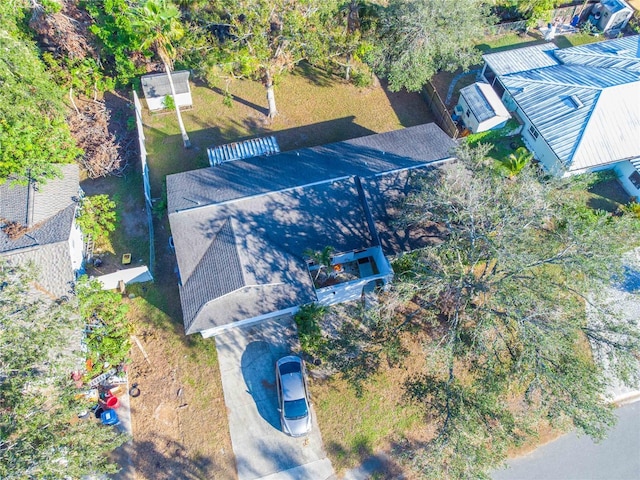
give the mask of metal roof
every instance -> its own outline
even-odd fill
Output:
[[[554,57],[553,52],[559,48],[554,43],[546,43],[527,47],[514,49],[496,53],[487,54],[483,55],[483,59],[491,68],[496,75],[503,75],[559,64],[558,60]]]
[[[640,155],[640,71],[634,66],[640,58],[639,36],[553,51],[567,63],[503,75],[499,79],[521,108],[530,121],[568,170],[578,170],[611,163]]]
[[[478,82],[461,89],[460,93],[466,100],[476,119],[480,122],[488,120],[497,116],[507,119],[511,116],[496,93],[489,84]]]
[[[275,154],[279,153],[280,149],[276,137],[272,136],[264,137],[254,138],[239,142],[235,142],[208,148],[207,150],[210,166],[218,165],[225,162]]]
[[[565,65],[583,65],[592,67],[607,68],[640,72],[640,35],[622,37],[606,41],[562,49],[557,50],[554,52],[557,58]]]
[[[164,97],[171,94],[170,84],[166,73],[157,73],[141,76],[141,82],[143,91],[145,98],[157,98]],[[189,80],[190,71],[176,71],[171,73],[172,78],[176,94],[190,93]]]
[[[625,3],[619,0],[600,0],[600,3],[608,9],[611,13],[615,13],[624,9],[632,10],[630,6]]]

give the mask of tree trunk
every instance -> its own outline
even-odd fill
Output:
[[[345,79],[348,83],[350,80],[351,63],[352,57],[351,53],[347,53],[346,58],[346,64]]]
[[[277,110],[276,106],[274,89],[273,80],[271,73],[267,70],[265,77],[265,82],[267,93],[267,99],[269,112],[268,113],[268,118],[274,118],[277,114]]]
[[[171,93],[173,99],[178,121],[179,126],[183,142],[184,148],[187,149],[191,147],[190,141],[182,120],[180,109],[177,102],[175,89],[171,73],[171,70],[168,63],[165,60],[164,64],[165,70],[167,74],[169,82]]]

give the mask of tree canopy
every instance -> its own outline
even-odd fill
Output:
[[[164,66],[168,79],[179,126],[185,149],[191,146],[189,138],[183,123],[182,116],[175,100],[176,93],[171,74],[172,62],[174,55],[174,43],[184,36],[184,30],[180,21],[180,12],[176,5],[169,0],[145,0],[143,3],[131,10],[132,26],[136,34],[137,47],[143,51],[151,49],[159,56]]]
[[[409,353],[402,339],[408,335],[423,339],[424,367],[412,363],[410,370],[419,369],[404,384],[407,399],[422,408],[431,436],[421,443],[400,443],[399,455],[427,478],[489,478],[487,472],[505,461],[507,450],[536,435],[538,426],[548,424],[560,430],[573,427],[600,440],[615,420],[607,389],[618,378],[637,386],[639,381],[640,332],[636,319],[628,318],[611,304],[606,289],[622,278],[624,253],[638,246],[640,223],[630,207],[611,213],[589,208],[586,188],[594,175],[564,179],[548,178],[530,161],[510,170],[485,157],[489,146],[470,147],[464,144],[457,153],[459,160],[431,170],[411,173],[406,191],[412,191],[400,207],[399,225],[431,239],[428,245],[394,259],[395,280],[379,299],[341,327],[339,333],[322,336],[316,324],[324,312],[304,309],[297,318],[305,351],[323,360],[323,368],[339,372],[360,393],[366,386],[366,381],[384,362],[399,366]]]
[[[37,48],[29,39],[25,38],[16,23],[22,21],[22,10],[5,6],[0,13],[0,19],[3,26],[0,30],[0,49],[3,53],[0,59],[0,138],[0,182],[5,181],[10,176],[20,183],[26,183],[28,179],[45,180],[57,174],[55,164],[72,162],[81,153],[70,134],[68,126],[65,121],[65,109],[62,99],[64,94],[52,79],[39,57]]]
[[[533,164],[524,166],[517,175],[506,178],[485,161],[486,148],[472,149],[463,146],[458,153],[460,161],[430,172],[406,202],[404,224],[443,227],[443,241],[412,253],[397,279],[401,290],[411,293],[411,299],[423,308],[424,317],[441,331],[427,348],[427,369],[406,383],[408,395],[423,406],[436,425],[436,436],[411,459],[430,478],[480,478],[505,458],[507,448],[535,431],[530,428],[542,417],[555,426],[573,426],[599,440],[615,420],[607,397],[607,387],[612,381],[592,352],[605,353],[618,378],[638,380],[639,326],[610,309],[602,295],[616,274],[621,275],[624,252],[638,245],[638,218],[627,212],[609,213],[590,209],[584,201],[584,184],[575,179],[545,179]]]
[[[72,301],[67,304],[54,304],[32,287],[33,273],[0,260],[0,477],[5,479],[44,478],[79,478],[88,474],[113,473],[117,469],[105,453],[124,442],[125,437],[95,421],[77,419],[78,412],[87,408],[77,396],[78,391],[70,378],[70,373],[85,362],[74,347],[74,338],[77,343],[83,323],[77,312],[77,305]]]
[[[412,91],[419,91],[425,83],[439,71],[454,71],[459,68],[466,69],[480,60],[480,52],[474,47],[475,43],[485,35],[486,29],[493,21],[485,2],[478,0],[390,0],[387,8],[383,10],[379,28],[377,47],[369,57],[377,73],[388,78],[390,90],[397,91],[403,88]]]
[[[250,0],[243,2],[227,1],[216,11],[214,16],[220,24],[228,25],[228,31],[219,43],[222,52],[217,65],[222,75],[246,76],[263,82],[266,87],[270,118],[277,114],[274,85],[280,75],[290,70],[302,60],[313,60],[322,57],[327,51],[326,36],[323,36],[323,23],[334,10],[335,2],[318,0]]]

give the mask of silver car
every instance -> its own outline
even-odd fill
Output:
[[[294,437],[306,435],[311,430],[311,418],[309,398],[304,363],[302,359],[296,356],[286,356],[276,361],[276,382],[278,397],[278,408],[283,432]]]

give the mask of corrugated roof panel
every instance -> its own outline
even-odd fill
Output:
[[[512,73],[525,71],[559,64],[558,60],[554,57],[553,52],[559,48],[553,43],[542,44],[495,53],[482,55],[485,61],[497,75],[506,75]]]
[[[276,138],[273,136],[265,138],[255,138],[240,142],[236,142],[209,148],[207,151],[210,165],[213,166],[229,161],[246,159],[265,155],[265,156],[279,153],[279,147]]]
[[[583,65],[592,67],[609,68],[631,71],[640,71],[640,35],[624,37],[596,43],[567,48],[555,51],[556,57],[563,63],[567,65]]]
[[[571,86],[575,86],[599,88],[605,88],[632,82],[636,81],[640,79],[640,72],[626,71],[622,70],[597,68],[579,65],[556,65],[556,66],[515,73],[504,78],[520,78],[547,84],[557,84]]]
[[[506,77],[503,82],[532,123],[562,162],[569,163],[600,92],[598,88],[590,88],[560,84],[546,84],[541,88],[539,82],[533,82],[525,78],[518,78]],[[567,99],[574,95],[582,101],[583,107],[576,109]]]

